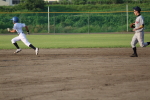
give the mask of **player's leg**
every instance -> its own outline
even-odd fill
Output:
[[[139,43],[141,47],[145,47],[149,45],[150,45],[150,42],[144,42],[144,32],[140,32],[140,34],[138,38]]]
[[[36,55],[38,55],[39,51],[39,48],[34,47],[31,43],[29,46],[30,47],[35,50]]]
[[[148,45],[150,45],[150,42],[147,42]]]
[[[21,41],[20,40],[19,36],[16,37],[11,40],[12,44],[14,44],[14,46],[18,49],[13,53],[19,53],[21,50],[17,43],[17,41]]]
[[[133,50],[133,54],[129,57],[138,57],[137,52],[136,44],[138,43],[137,37],[135,33],[132,39],[131,44]]]
[[[149,42],[145,42],[144,44],[144,32],[138,32],[137,35],[138,33],[137,38],[139,42],[139,44],[141,47],[145,47],[150,44]]]
[[[40,48],[37,48],[34,46],[29,42],[24,34],[22,34],[21,36],[20,34],[21,41],[27,46],[35,50],[36,55],[38,55],[39,49]]]

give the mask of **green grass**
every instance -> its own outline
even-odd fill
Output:
[[[30,43],[31,43],[35,46],[41,48],[76,48],[125,48],[131,47],[130,44],[132,37],[134,33],[132,34],[115,34],[111,33],[113,34],[74,34],[56,35],[27,35],[27,37]],[[0,49],[17,49],[11,43],[11,39],[18,35],[0,35]],[[25,49],[29,48],[20,41],[16,42],[19,44],[20,48]],[[145,34],[145,41],[150,41],[150,34]],[[139,47],[139,43],[137,46]]]

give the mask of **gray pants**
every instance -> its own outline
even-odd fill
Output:
[[[143,31],[141,32],[135,32],[134,36],[132,38],[131,44],[132,48],[136,47],[136,45],[139,41],[139,45],[142,47],[146,47],[148,44],[146,43],[148,42],[144,43],[144,32]]]

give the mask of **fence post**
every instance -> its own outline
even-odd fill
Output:
[[[90,13],[88,11],[88,35],[90,32],[90,30],[89,27],[90,29],[89,24],[89,19]]]
[[[128,31],[128,4],[126,4],[126,8],[127,20],[127,33]]]
[[[49,16],[49,5],[48,7],[48,33],[50,33],[50,27]]]
[[[56,20],[55,16],[56,17],[54,12],[54,35],[56,33],[55,26],[55,18]]]

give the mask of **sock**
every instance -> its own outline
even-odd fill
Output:
[[[150,45],[150,42],[147,42],[148,45]]]
[[[17,49],[20,49],[17,43],[13,43]]]
[[[31,44],[28,46],[35,50],[37,49]]]
[[[136,49],[136,47],[133,48],[134,54],[137,54]]]

